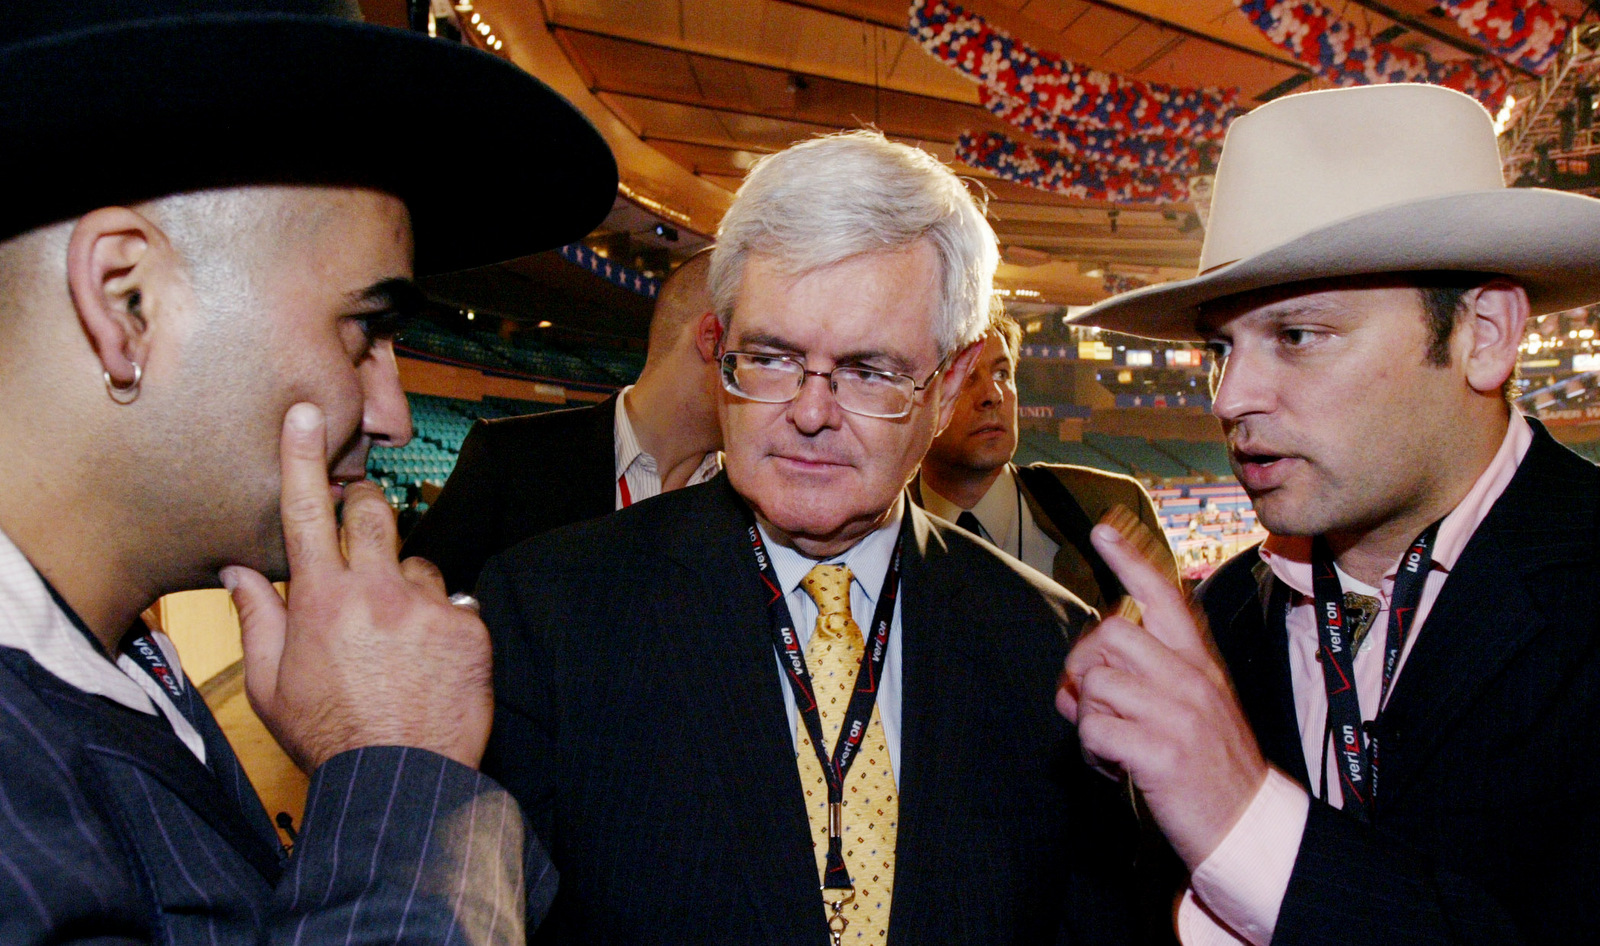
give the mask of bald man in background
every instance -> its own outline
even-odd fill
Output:
[[[559,527],[594,518],[673,489],[706,481],[720,471],[721,434],[715,413],[716,367],[716,322],[705,285],[710,253],[704,250],[679,266],[661,286],[650,328],[646,363],[638,380],[598,405],[476,423],[463,443],[457,464],[439,497],[404,544],[404,555],[424,557],[438,565],[451,592],[471,590],[486,559],[528,538]]]

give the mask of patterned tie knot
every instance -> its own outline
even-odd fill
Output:
[[[847,566],[840,564],[818,564],[811,569],[801,582],[801,586],[817,605],[820,615],[824,617],[840,614],[850,617],[850,588],[853,575]]]

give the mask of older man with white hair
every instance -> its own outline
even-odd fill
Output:
[[[905,485],[951,410],[984,328],[998,252],[994,235],[961,181],[927,154],[865,131],[806,141],[754,167],[720,227],[710,278],[720,329],[721,415],[727,475],[526,543],[488,563],[478,589],[496,647],[497,718],[485,766],[526,805],[563,878],[546,930],[552,941],[721,944],[1127,942],[1127,914],[1119,885],[1130,851],[1111,840],[1126,806],[1082,764],[1072,730],[1049,707],[1069,638],[1091,618],[1085,606],[1045,578],[904,501]]]

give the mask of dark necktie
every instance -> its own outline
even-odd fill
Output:
[[[988,538],[976,516],[970,511],[962,511],[955,522],[958,526],[981,538]]]

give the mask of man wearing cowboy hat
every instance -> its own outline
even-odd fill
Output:
[[[355,21],[354,5],[323,0],[81,0],[11,8],[0,27],[0,124],[15,182],[0,213],[0,628],[0,942],[523,942],[523,920],[553,897],[550,866],[508,794],[475,770],[488,735],[488,637],[466,601],[452,602],[431,565],[396,561],[394,518],[362,471],[371,444],[402,445],[412,433],[390,341],[394,317],[415,306],[413,275],[521,255],[579,237],[606,213],[614,196],[615,164],[594,129],[542,84],[488,54]],[[166,639],[138,619],[160,594],[220,584],[231,589],[243,622],[247,693],[263,721],[312,780],[294,855],[287,856],[235,756]],[[492,212],[436,183],[463,151],[498,201]],[[416,116],[428,116],[433,137],[400,140]],[[268,581],[293,577],[285,604]]]
[[[1592,942],[1600,931],[1600,695],[1599,470],[1564,449],[1504,399],[1527,318],[1600,299],[1600,201],[1552,191],[1504,189],[1490,117],[1471,99],[1439,87],[1396,85],[1309,93],[1274,101],[1232,125],[1221,162],[1199,278],[1117,296],[1084,313],[1079,321],[1137,335],[1209,341],[1215,355],[1214,410],[1226,429],[1234,467],[1271,538],[1228,562],[1197,592],[1216,647],[1181,599],[1109,529],[1097,528],[1093,540],[1144,609],[1143,626],[1109,618],[1074,648],[1058,703],[1098,765],[1127,773],[1190,874],[1176,922],[1185,942]]]

